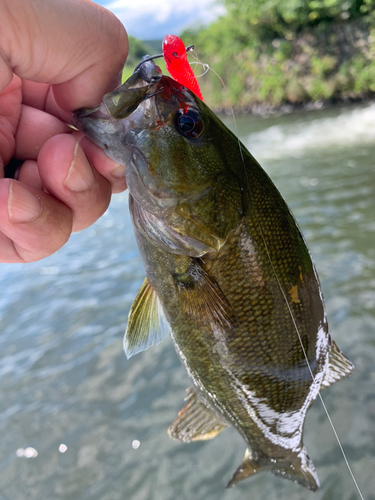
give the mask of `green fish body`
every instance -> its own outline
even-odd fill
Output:
[[[136,238],[147,276],[131,308],[124,344],[128,356],[145,349],[171,333],[175,347],[192,381],[185,405],[168,431],[172,437],[184,442],[213,438],[228,425],[234,425],[247,444],[245,458],[228,485],[265,470],[299,483],[313,491],[320,485],[317,474],[303,444],[302,437],[306,412],[323,388],[351,373],[353,366],[340,351],[330,336],[318,277],[303,237],[286,203],[268,176],[247,150],[203,102],[183,86],[166,76],[151,62],[147,62],[120,88],[104,97],[101,106],[77,111],[73,123],[118,162],[125,164],[131,212]]]

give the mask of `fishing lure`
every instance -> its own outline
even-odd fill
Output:
[[[197,80],[187,59],[187,51],[183,42],[177,35],[166,35],[162,44],[163,54],[168,72],[170,73],[174,80],[183,85],[193,92],[203,101],[204,100]]]

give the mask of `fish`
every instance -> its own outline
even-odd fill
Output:
[[[212,439],[227,427],[233,425],[247,445],[244,459],[229,481],[227,487],[266,470],[315,491],[319,486],[318,475],[302,441],[306,413],[322,390],[352,373],[354,367],[331,338],[319,278],[303,236],[291,211],[268,175],[240,141],[205,103],[184,85],[163,74],[158,66],[146,55],[129,79],[119,88],[103,97],[103,101],[95,107],[76,110],[72,123],[116,161],[126,165],[126,179],[129,190],[129,206],[137,243],[145,270],[146,277],[131,308],[124,340],[125,354],[129,357],[161,341],[170,333],[176,350],[192,382],[187,392],[186,403],[168,430],[171,437],[184,443]]]

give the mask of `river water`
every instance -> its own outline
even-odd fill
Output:
[[[94,226],[73,236],[63,249],[43,261],[27,265],[0,265],[0,500],[87,500],[238,500],[242,499],[293,500],[355,500],[359,497],[321,403],[316,401],[306,419],[304,442],[321,480],[321,487],[316,494],[266,472],[229,490],[223,488],[244,456],[245,444],[233,429],[226,430],[212,441],[184,444],[172,441],[165,432],[182,406],[189,381],[169,339],[127,361],[121,347],[130,306],[145,276],[133,236],[127,205],[127,194],[115,195],[108,211]],[[266,118],[240,117],[237,122],[240,137],[273,179],[290,206],[303,231],[317,267],[326,301],[329,322],[334,339],[356,366],[352,376],[325,390],[322,395],[356,478],[366,500],[375,500],[375,127],[375,104],[357,107],[314,111]]]

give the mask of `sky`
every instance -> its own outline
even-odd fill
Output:
[[[214,0],[100,0],[94,0],[98,3],[104,6],[110,10],[122,21],[130,35],[145,40],[163,39],[166,34],[178,34],[185,28],[208,23],[217,18],[220,14],[224,13],[224,8],[216,4]]]

